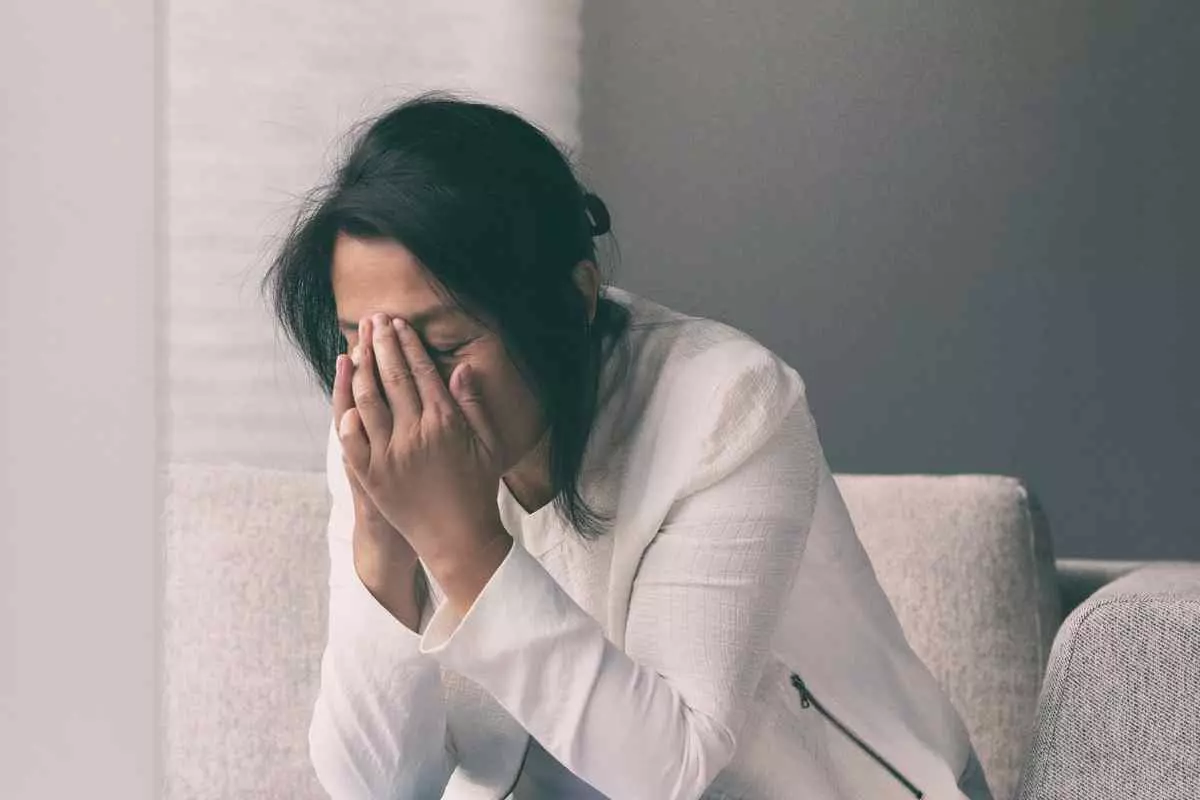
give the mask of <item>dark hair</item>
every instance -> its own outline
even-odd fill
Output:
[[[331,181],[309,192],[262,282],[277,319],[326,393],[331,398],[335,359],[348,345],[338,328],[331,276],[333,246],[339,232],[362,240],[391,240],[402,244],[433,277],[438,292],[497,333],[542,406],[549,429],[549,459],[555,506],[587,540],[598,537],[611,517],[598,514],[578,493],[578,478],[597,410],[600,373],[611,346],[628,329],[629,311],[600,292],[594,319],[589,325],[585,300],[572,277],[574,266],[582,260],[597,261],[593,236],[608,232],[611,223],[604,203],[581,184],[563,150],[544,132],[508,109],[429,91],[352,127],[370,126],[355,139]]]

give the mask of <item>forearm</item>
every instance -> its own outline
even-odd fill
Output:
[[[365,543],[365,538],[356,534],[354,540],[354,565],[356,573],[364,586],[381,606],[413,633],[420,634],[420,622],[428,594],[420,567],[415,555],[404,559],[399,563],[388,558],[386,554],[378,552]]]
[[[727,477],[674,504],[641,557],[629,605],[623,650],[608,640],[601,624],[582,609],[540,562],[516,545],[464,615],[440,606],[423,633],[421,647],[446,667],[480,684],[565,767],[609,797],[685,800],[698,799],[732,759],[769,651],[774,629],[795,578],[811,528],[822,464],[805,407],[799,408],[792,424]],[[655,731],[652,737],[628,736],[634,730]]]
[[[480,684],[563,765],[608,797],[696,799],[733,754],[731,733],[706,710],[688,703],[677,689],[653,668],[636,662],[606,639],[599,624],[576,605],[539,563],[516,545],[494,577],[501,585],[489,585],[463,619],[448,607],[440,608],[422,636],[422,648],[448,667]],[[652,740],[616,734],[637,728],[656,731]]]
[[[455,762],[447,746],[446,704],[438,663],[419,652],[419,609],[412,592],[416,561],[406,573],[411,577],[381,583],[378,598],[364,581],[381,567],[361,553],[356,556],[347,535],[338,536],[336,527],[330,538],[330,581],[328,641],[321,660],[320,685],[309,729],[309,752],[317,777],[331,797],[368,800],[387,798],[439,796]],[[362,560],[362,576],[354,561]]]
[[[440,670],[426,659],[391,664],[372,655],[372,647],[346,648],[331,646],[322,657],[320,690],[314,705],[308,732],[309,757],[319,782],[330,796],[339,800],[399,800],[403,798],[440,796],[455,763],[448,746],[447,721]]]
[[[482,526],[462,543],[437,551],[427,551],[422,557],[444,595],[449,607],[460,617],[465,615],[506,557],[514,543],[512,537],[497,518],[493,522]]]

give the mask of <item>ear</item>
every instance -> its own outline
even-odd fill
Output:
[[[599,271],[595,263],[589,260],[582,260],[576,264],[574,268],[573,279],[584,297],[588,315],[589,322],[594,320],[598,298],[600,279]]]

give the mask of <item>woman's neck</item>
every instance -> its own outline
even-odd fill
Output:
[[[549,436],[547,432],[533,449],[502,477],[510,493],[519,503],[527,514],[532,514],[552,500],[554,496],[549,467]]]

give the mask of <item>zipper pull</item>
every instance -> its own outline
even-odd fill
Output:
[[[810,695],[805,684],[798,674],[792,673],[790,677],[791,683],[797,690],[799,694],[802,708],[807,708],[811,706]]]

